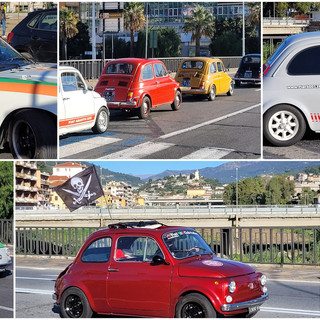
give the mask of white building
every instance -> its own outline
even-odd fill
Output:
[[[78,163],[72,162],[66,162],[68,163],[64,163],[56,165],[53,168],[53,176],[65,176],[69,178],[82,171],[87,167]]]

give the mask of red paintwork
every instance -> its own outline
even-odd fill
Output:
[[[181,227],[169,227],[163,226],[157,229],[134,228],[130,229],[103,229],[91,234],[82,247],[73,263],[66,268],[56,280],[55,289],[58,304],[62,294],[68,287],[78,287],[85,293],[93,311],[102,314],[110,314],[155,317],[174,317],[176,305],[180,297],[190,291],[202,293],[209,299],[217,312],[227,315],[245,313],[247,309],[230,312],[221,312],[221,305],[226,304],[225,297],[232,294],[233,299],[232,304],[258,298],[263,295],[262,287],[259,281],[261,274],[256,272],[251,266],[237,262],[218,258],[207,254],[178,260],[172,257],[162,239],[163,233],[187,230],[194,231],[193,229]],[[164,254],[167,265],[151,266],[149,262],[119,262],[114,260],[117,240],[121,236],[147,236],[155,239]],[[100,263],[85,263],[81,261],[82,253],[93,241],[103,237],[110,237],[112,241],[111,254],[108,262]],[[229,294],[228,285],[231,280],[235,280],[237,284],[237,289],[235,293]],[[247,289],[250,282],[254,283],[254,290]],[[108,269],[118,269],[118,272],[108,272]],[[209,264],[219,264],[213,267]]]
[[[140,107],[143,97],[147,95],[150,99],[152,104],[152,109],[159,105],[166,104],[170,104],[174,101],[175,93],[179,88],[179,84],[172,78],[169,75],[165,77],[156,77],[153,69],[154,78],[149,80],[142,80],[141,74],[145,66],[151,64],[153,68],[154,64],[161,64],[166,69],[163,63],[158,60],[151,60],[135,58],[126,58],[122,59],[117,59],[107,63],[101,74],[95,89],[101,96],[107,91],[115,91],[115,93],[113,101],[108,101],[108,107],[112,109],[128,109]],[[132,73],[128,75],[116,74],[106,74],[106,69],[112,64],[116,64],[119,63],[128,63],[133,64],[134,68]],[[133,101],[136,105],[118,105],[113,102],[128,102],[128,92],[133,92]],[[109,89],[116,89],[114,90],[107,90]]]

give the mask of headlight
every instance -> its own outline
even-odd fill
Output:
[[[261,275],[260,281],[261,285],[265,286],[263,285],[265,285],[267,281],[267,277],[265,275]]]
[[[234,293],[236,289],[236,285],[235,281],[230,281],[228,287],[228,289],[230,293]]]

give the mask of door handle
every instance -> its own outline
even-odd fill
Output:
[[[117,272],[120,270],[118,269],[113,269],[109,268],[108,271],[109,272]]]
[[[161,82],[157,81],[156,80],[156,84],[159,84]]]

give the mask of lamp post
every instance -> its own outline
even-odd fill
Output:
[[[238,167],[236,167],[236,206],[238,209]]]
[[[148,25],[149,9],[149,5],[150,4],[146,3],[146,33],[145,48],[145,59],[149,58],[148,57]]]
[[[243,1],[242,16],[243,23],[242,38],[243,38],[242,41],[242,56],[245,56],[245,4]]]

